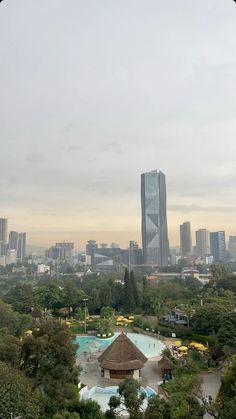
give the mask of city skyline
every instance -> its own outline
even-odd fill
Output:
[[[171,246],[179,244],[179,225],[185,220],[191,220],[192,229],[205,228],[210,231],[226,230],[226,235],[236,235],[236,198],[234,191],[236,172],[234,155],[236,151],[235,134],[236,123],[234,113],[236,97],[234,82],[236,55],[234,40],[236,36],[234,2],[217,2],[210,0],[199,2],[192,0],[165,2],[158,0],[150,0],[148,7],[140,0],[126,2],[84,1],[33,2],[29,0],[1,2],[0,25],[0,50],[2,61],[0,69],[0,117],[1,133],[0,178],[1,216],[8,218],[12,230],[26,231],[29,244],[47,246],[54,242],[66,239],[84,247],[86,240],[93,238],[100,242],[119,241],[123,246],[132,239],[141,243],[140,226],[139,175],[160,166],[168,178],[167,196],[168,228]]]
[[[106,232],[85,232],[60,232],[54,235],[55,239],[54,242],[56,243],[60,242],[65,243],[73,242],[75,244],[75,248],[80,251],[85,251],[90,240],[95,242],[99,249],[105,245],[112,248],[113,246],[127,249],[131,241],[132,242],[136,242],[142,249],[142,232],[140,228],[140,232],[129,231],[121,232],[123,231],[115,232],[110,231]],[[216,231],[211,231],[204,227],[197,226],[192,228],[191,221],[183,221],[178,227],[179,233],[179,237],[176,243],[170,242],[169,240],[169,249],[179,249],[179,253],[185,256],[181,248],[181,228],[187,226],[187,237],[190,233],[190,242],[192,241],[191,236],[195,237],[192,243],[192,250],[199,256],[203,256],[207,254],[211,254],[210,237],[219,233],[223,233],[224,235],[225,246],[234,254],[234,241],[236,244],[236,235],[232,235],[230,232],[228,236],[222,229]],[[53,246],[53,243],[50,239],[46,240],[47,232],[41,231],[40,235],[43,241],[37,244],[28,241],[28,232],[27,235],[27,248],[31,249],[30,251],[45,250]],[[16,247],[10,245],[12,243],[16,240],[14,235],[21,236],[27,234],[15,232],[12,228],[7,217],[0,217],[0,227],[3,220],[5,221],[7,228],[7,241],[5,241],[5,245],[9,243],[9,250],[10,249]],[[186,256],[192,253],[190,252],[186,252]],[[137,239],[129,239],[132,238],[137,237]],[[168,221],[168,213],[167,215],[167,223]],[[124,239],[125,235],[128,239]],[[106,240],[102,240],[105,236]],[[117,240],[113,240],[115,236]]]

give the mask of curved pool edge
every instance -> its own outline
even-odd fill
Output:
[[[166,347],[165,343],[155,337],[144,334],[138,333],[132,333],[128,332],[127,335],[135,346],[151,361],[161,356],[162,352]],[[113,336],[101,339],[93,335],[76,335],[76,342],[81,346],[77,351],[77,357],[85,353],[98,354],[104,351],[117,337],[121,333],[115,332]]]

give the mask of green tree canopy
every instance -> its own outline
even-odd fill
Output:
[[[157,395],[150,398],[149,399],[147,408],[145,412],[145,419],[171,419],[171,415],[170,406],[168,402],[164,399],[162,399]]]
[[[142,414],[142,405],[144,400],[146,396],[141,390],[141,384],[137,381],[132,378],[127,378],[121,382],[118,388],[119,396],[112,396],[110,399],[109,405],[112,412],[116,409],[120,407],[125,406],[130,415],[130,417],[138,419]]]
[[[21,364],[23,371],[34,380],[35,386],[43,391],[47,398],[46,407],[46,413],[55,414],[58,408],[63,408],[68,402],[77,398],[78,391],[77,387],[78,383],[78,370],[75,365],[76,357],[76,346],[72,337],[67,327],[57,321],[51,320],[42,323],[38,328],[34,328],[32,336],[26,337],[22,343]]]
[[[0,334],[6,334],[4,335],[11,334],[17,336],[21,336],[29,327],[32,321],[31,317],[28,315],[24,314],[20,314],[16,312],[13,311],[11,306],[7,304],[3,303],[0,299],[0,331],[1,333],[1,330],[4,332]]]
[[[0,412],[1,416],[5,419],[10,419],[13,417],[20,417],[26,419],[37,419],[42,417],[41,412],[42,404],[38,393],[33,390],[33,386],[31,380],[25,377],[24,374],[8,365],[4,363],[0,362]]]
[[[211,303],[213,304],[207,304],[197,310],[191,320],[192,326],[194,332],[199,334],[208,335],[213,333],[217,333],[222,324],[223,316],[227,311],[227,308],[222,306],[221,304]]]
[[[236,349],[236,312],[232,312],[225,315],[224,314],[222,321],[222,325],[219,330],[218,333],[218,339],[221,346],[228,346],[235,347]]]

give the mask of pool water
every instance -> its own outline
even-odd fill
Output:
[[[127,333],[128,338],[133,342],[144,355],[148,358],[159,356],[165,347],[165,345],[159,340],[154,337],[149,336],[135,333]],[[116,338],[120,334],[115,332],[114,336],[105,339],[101,339],[94,336],[77,336],[76,341],[79,345],[77,352],[78,355],[83,352],[93,353],[97,352],[101,352],[105,350]]]
[[[97,402],[101,407],[101,409],[105,412],[108,408],[109,410],[109,404],[108,404],[111,396],[116,395],[117,395],[118,391],[118,387],[116,386],[112,386],[103,388],[101,387],[95,386],[89,390],[87,387],[83,388],[80,392],[80,398],[83,399],[91,399]],[[144,401],[142,406],[145,410],[147,406],[147,399],[157,394],[152,388],[147,386],[148,387],[141,387],[141,391],[145,393],[146,397]],[[122,406],[123,410],[122,411],[125,417],[125,406]]]

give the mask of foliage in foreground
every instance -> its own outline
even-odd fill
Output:
[[[41,418],[42,402],[39,395],[33,388],[33,384],[31,380],[25,377],[23,373],[19,371],[4,363],[0,362],[0,412],[1,416],[5,419],[10,419],[11,417],[15,417],[20,416],[25,419],[36,419]]]

